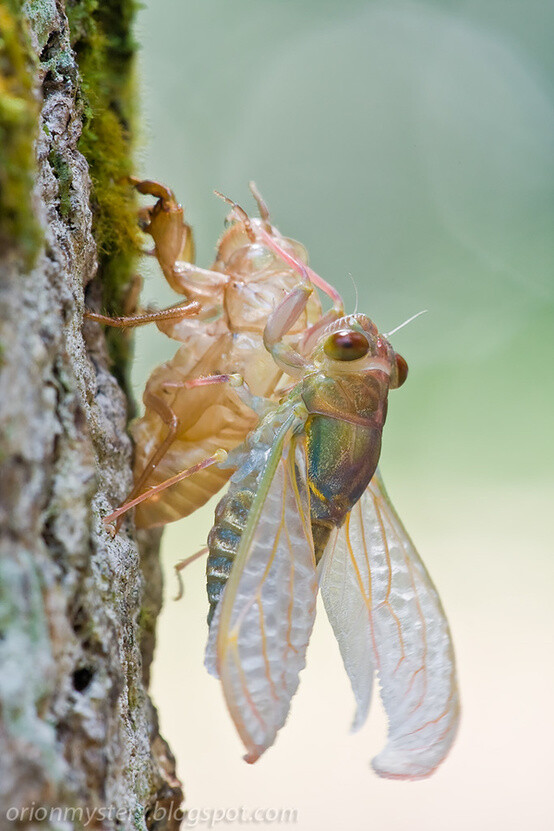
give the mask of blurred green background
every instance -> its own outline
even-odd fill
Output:
[[[410,365],[409,383],[391,396],[381,466],[388,488],[439,589],[452,626],[458,657],[463,713],[460,735],[448,761],[430,780],[414,784],[378,781],[366,764],[384,743],[385,722],[376,700],[369,725],[353,738],[347,732],[354,706],[335,643],[322,613],[289,720],[273,749],[254,767],[247,767],[217,685],[201,666],[206,631],[203,563],[187,571],[184,601],[172,604],[172,563],[204,546],[214,504],[166,530],[163,556],[167,571],[167,601],[160,628],[153,684],[162,726],[176,752],[190,807],[297,808],[299,829],[496,829],[551,829],[550,795],[554,734],[551,706],[554,695],[552,516],[553,512],[554,204],[554,4],[538,0],[399,3],[362,0],[165,0],[146,3],[138,18],[144,145],[140,173],[173,186],[196,232],[199,265],[209,266],[227,209],[212,193],[215,187],[253,209],[246,183],[255,178],[281,231],[307,245],[313,267],[339,288],[352,310],[357,286],[360,307],[386,332],[422,308],[429,312],[392,338]],[[176,350],[155,328],[138,333],[133,381],[138,399],[150,370]],[[176,302],[153,263],[144,263],[146,301]]]

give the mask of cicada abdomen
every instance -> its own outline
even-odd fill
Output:
[[[251,508],[259,486],[264,467],[275,442],[275,432],[281,425],[281,414],[277,412],[266,418],[258,428],[247,436],[244,445],[236,449],[232,455],[227,459],[226,466],[231,472],[235,470],[230,480],[229,488],[216,507],[214,523],[208,538],[207,589],[209,604],[208,622],[211,623],[215,609],[227,582],[242,536],[251,513]]]

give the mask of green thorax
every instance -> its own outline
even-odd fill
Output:
[[[377,370],[360,374],[350,373],[335,377],[318,374],[308,376],[302,383],[302,398],[309,413],[305,428],[307,440],[308,468],[308,480],[310,492],[312,528],[318,561],[322,554],[332,529],[341,525],[349,512],[367,487],[377,467],[380,452],[382,431],[387,409],[388,375]]]

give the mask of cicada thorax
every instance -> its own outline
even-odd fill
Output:
[[[135,476],[138,480],[155,448],[163,441],[168,429],[150,403],[153,396],[165,402],[177,416],[179,423],[175,439],[149,478],[148,487],[162,482],[182,470],[200,462],[219,448],[229,451],[241,443],[257,423],[257,417],[227,383],[190,389],[182,386],[183,382],[200,377],[234,373],[241,375],[254,395],[276,400],[282,390],[294,382],[277,365],[263,344],[263,332],[269,315],[298,281],[298,275],[271,251],[249,237],[243,223],[235,222],[221,237],[213,269],[226,277],[225,282],[214,294],[204,313],[213,315],[209,320],[168,321],[159,327],[183,344],[172,359],[156,369],[147,383],[144,397],[145,415],[134,425],[133,434],[136,443]],[[201,471],[138,506],[136,510],[137,527],[162,525],[188,515],[210,499],[228,480],[231,472],[214,466]],[[321,306],[315,297],[293,328],[287,339],[296,345],[307,327],[321,318]],[[307,254],[300,244],[279,236],[279,243],[306,262]],[[251,220],[255,230],[257,220]]]
[[[351,388],[344,390],[344,381],[326,379],[323,387],[313,387],[316,378],[310,378],[303,393],[304,401],[310,413],[305,426],[307,443],[308,477],[312,531],[317,563],[321,557],[333,528],[341,526],[347,515],[366,489],[378,465],[383,425],[386,417],[388,384],[379,378],[365,377],[363,383],[350,377]],[[364,409],[347,406],[341,411],[338,402],[350,405],[355,398],[364,398]]]
[[[307,450],[311,522],[317,563],[322,556],[332,530],[342,525],[346,517],[368,486],[377,468],[381,447],[382,431],[386,419],[388,393],[395,370],[395,354],[386,340],[380,336],[371,321],[364,316],[351,316],[331,326],[320,349],[320,370],[305,377],[301,384],[301,396],[309,414],[305,427]]]

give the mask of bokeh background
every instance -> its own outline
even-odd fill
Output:
[[[295,809],[298,829],[387,829],[502,831],[552,828],[552,773],[554,768],[553,563],[554,154],[554,5],[540,0],[483,0],[410,2],[355,0],[149,0],[139,15],[144,148],[139,172],[173,186],[196,230],[199,264],[209,266],[227,209],[211,192],[216,187],[252,208],[246,182],[255,178],[281,231],[307,245],[313,267],[341,290],[352,310],[357,286],[360,306],[385,332],[422,308],[429,311],[392,339],[411,365],[408,384],[391,396],[381,465],[389,490],[438,587],[454,633],[464,714],[459,737],[446,763],[427,782],[405,783],[378,780],[367,764],[383,744],[387,726],[377,699],[366,727],[354,737],[347,732],[355,705],[325,614],[320,615],[291,715],[275,746],[253,767],[246,765],[217,683],[203,669],[206,606],[203,562],[185,571],[186,598],[174,604],[173,563],[204,546],[215,503],[165,530],[163,560],[167,570],[166,601],[159,628],[153,687],[163,729],[176,753],[190,808]],[[153,328],[138,334],[133,381],[138,399],[151,368],[174,353],[175,345]],[[146,301],[176,302],[153,264],[144,263]]]

